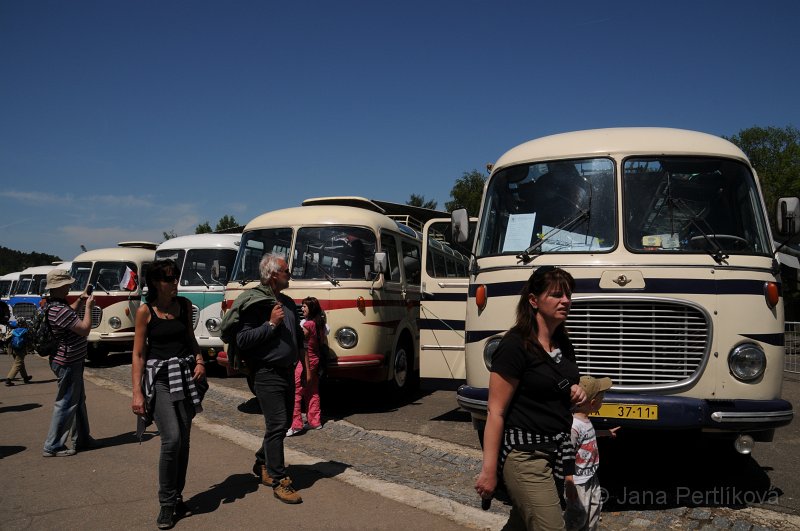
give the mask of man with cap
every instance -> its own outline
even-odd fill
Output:
[[[50,360],[50,366],[58,380],[58,390],[49,431],[43,449],[43,457],[61,457],[75,455],[78,449],[89,446],[92,442],[87,415],[83,376],[84,366],[84,359],[87,353],[87,338],[91,329],[91,317],[94,297],[84,292],[72,305],[67,303],[66,296],[74,280],[65,269],[53,269],[47,275],[46,288],[50,294],[46,309],[48,322],[59,343],[57,352]],[[85,307],[83,318],[79,317],[78,311]],[[67,438],[71,438],[72,449],[67,447]]]
[[[585,375],[580,378],[579,384],[586,394],[586,403],[574,408],[571,436],[576,453],[575,462],[575,471],[571,482],[568,477],[565,483],[565,496],[567,500],[567,506],[564,516],[567,531],[584,530],[596,530],[599,524],[602,501],[602,495],[597,475],[599,464],[599,454],[595,430],[589,418],[590,414],[598,412],[603,402],[604,394],[612,385],[612,380],[606,377],[600,378]],[[608,430],[613,438],[619,428]]]

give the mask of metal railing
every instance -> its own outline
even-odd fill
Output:
[[[784,372],[800,373],[800,322],[787,321],[785,324],[785,355]]]

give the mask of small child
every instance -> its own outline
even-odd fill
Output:
[[[596,378],[589,376],[581,376],[579,384],[586,394],[586,402],[574,410],[571,433],[572,441],[576,451],[575,468],[572,485],[567,481],[565,489],[567,493],[567,505],[564,517],[567,531],[594,530],[598,528],[602,504],[600,484],[596,474],[600,463],[595,430],[589,418],[589,414],[598,412],[603,401],[605,391],[613,385],[610,378]],[[609,430],[612,437],[619,428]]]

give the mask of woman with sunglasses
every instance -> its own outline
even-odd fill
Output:
[[[146,274],[147,293],[145,304],[141,305],[136,314],[132,367],[133,389],[132,412],[139,416],[137,432],[140,438],[149,423],[154,419],[162,439],[159,466],[159,495],[160,510],[156,523],[159,529],[168,529],[174,526],[175,518],[191,515],[182,498],[188,464],[192,418],[202,410],[201,401],[206,388],[204,361],[192,329],[192,306],[188,299],[177,296],[177,282],[181,272],[173,260],[159,260],[153,264]]]
[[[579,386],[579,373],[573,349],[565,327],[575,283],[571,275],[563,270],[549,265],[537,269],[526,282],[518,301],[515,324],[505,335],[492,357],[487,416],[483,445],[483,466],[474,488],[485,501],[492,498],[501,475],[512,502],[512,509],[505,529],[564,530],[559,493],[562,488],[556,480],[571,479],[574,469],[574,450],[571,444],[570,432],[572,421],[571,406],[585,402],[585,394]]]

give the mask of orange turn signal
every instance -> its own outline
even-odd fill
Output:
[[[130,310],[129,308],[125,308],[125,312],[126,316],[130,317]]]
[[[487,289],[485,285],[481,284],[481,285],[477,286],[475,294],[475,301],[478,308],[481,312],[486,306],[488,297],[487,294]]]
[[[366,305],[365,300],[363,296],[359,296],[356,300],[357,307],[362,313],[366,311],[365,310]]]
[[[774,308],[779,301],[780,296],[780,292],[777,283],[773,282],[765,282],[764,287],[764,292],[765,298],[767,303],[770,308]]]

